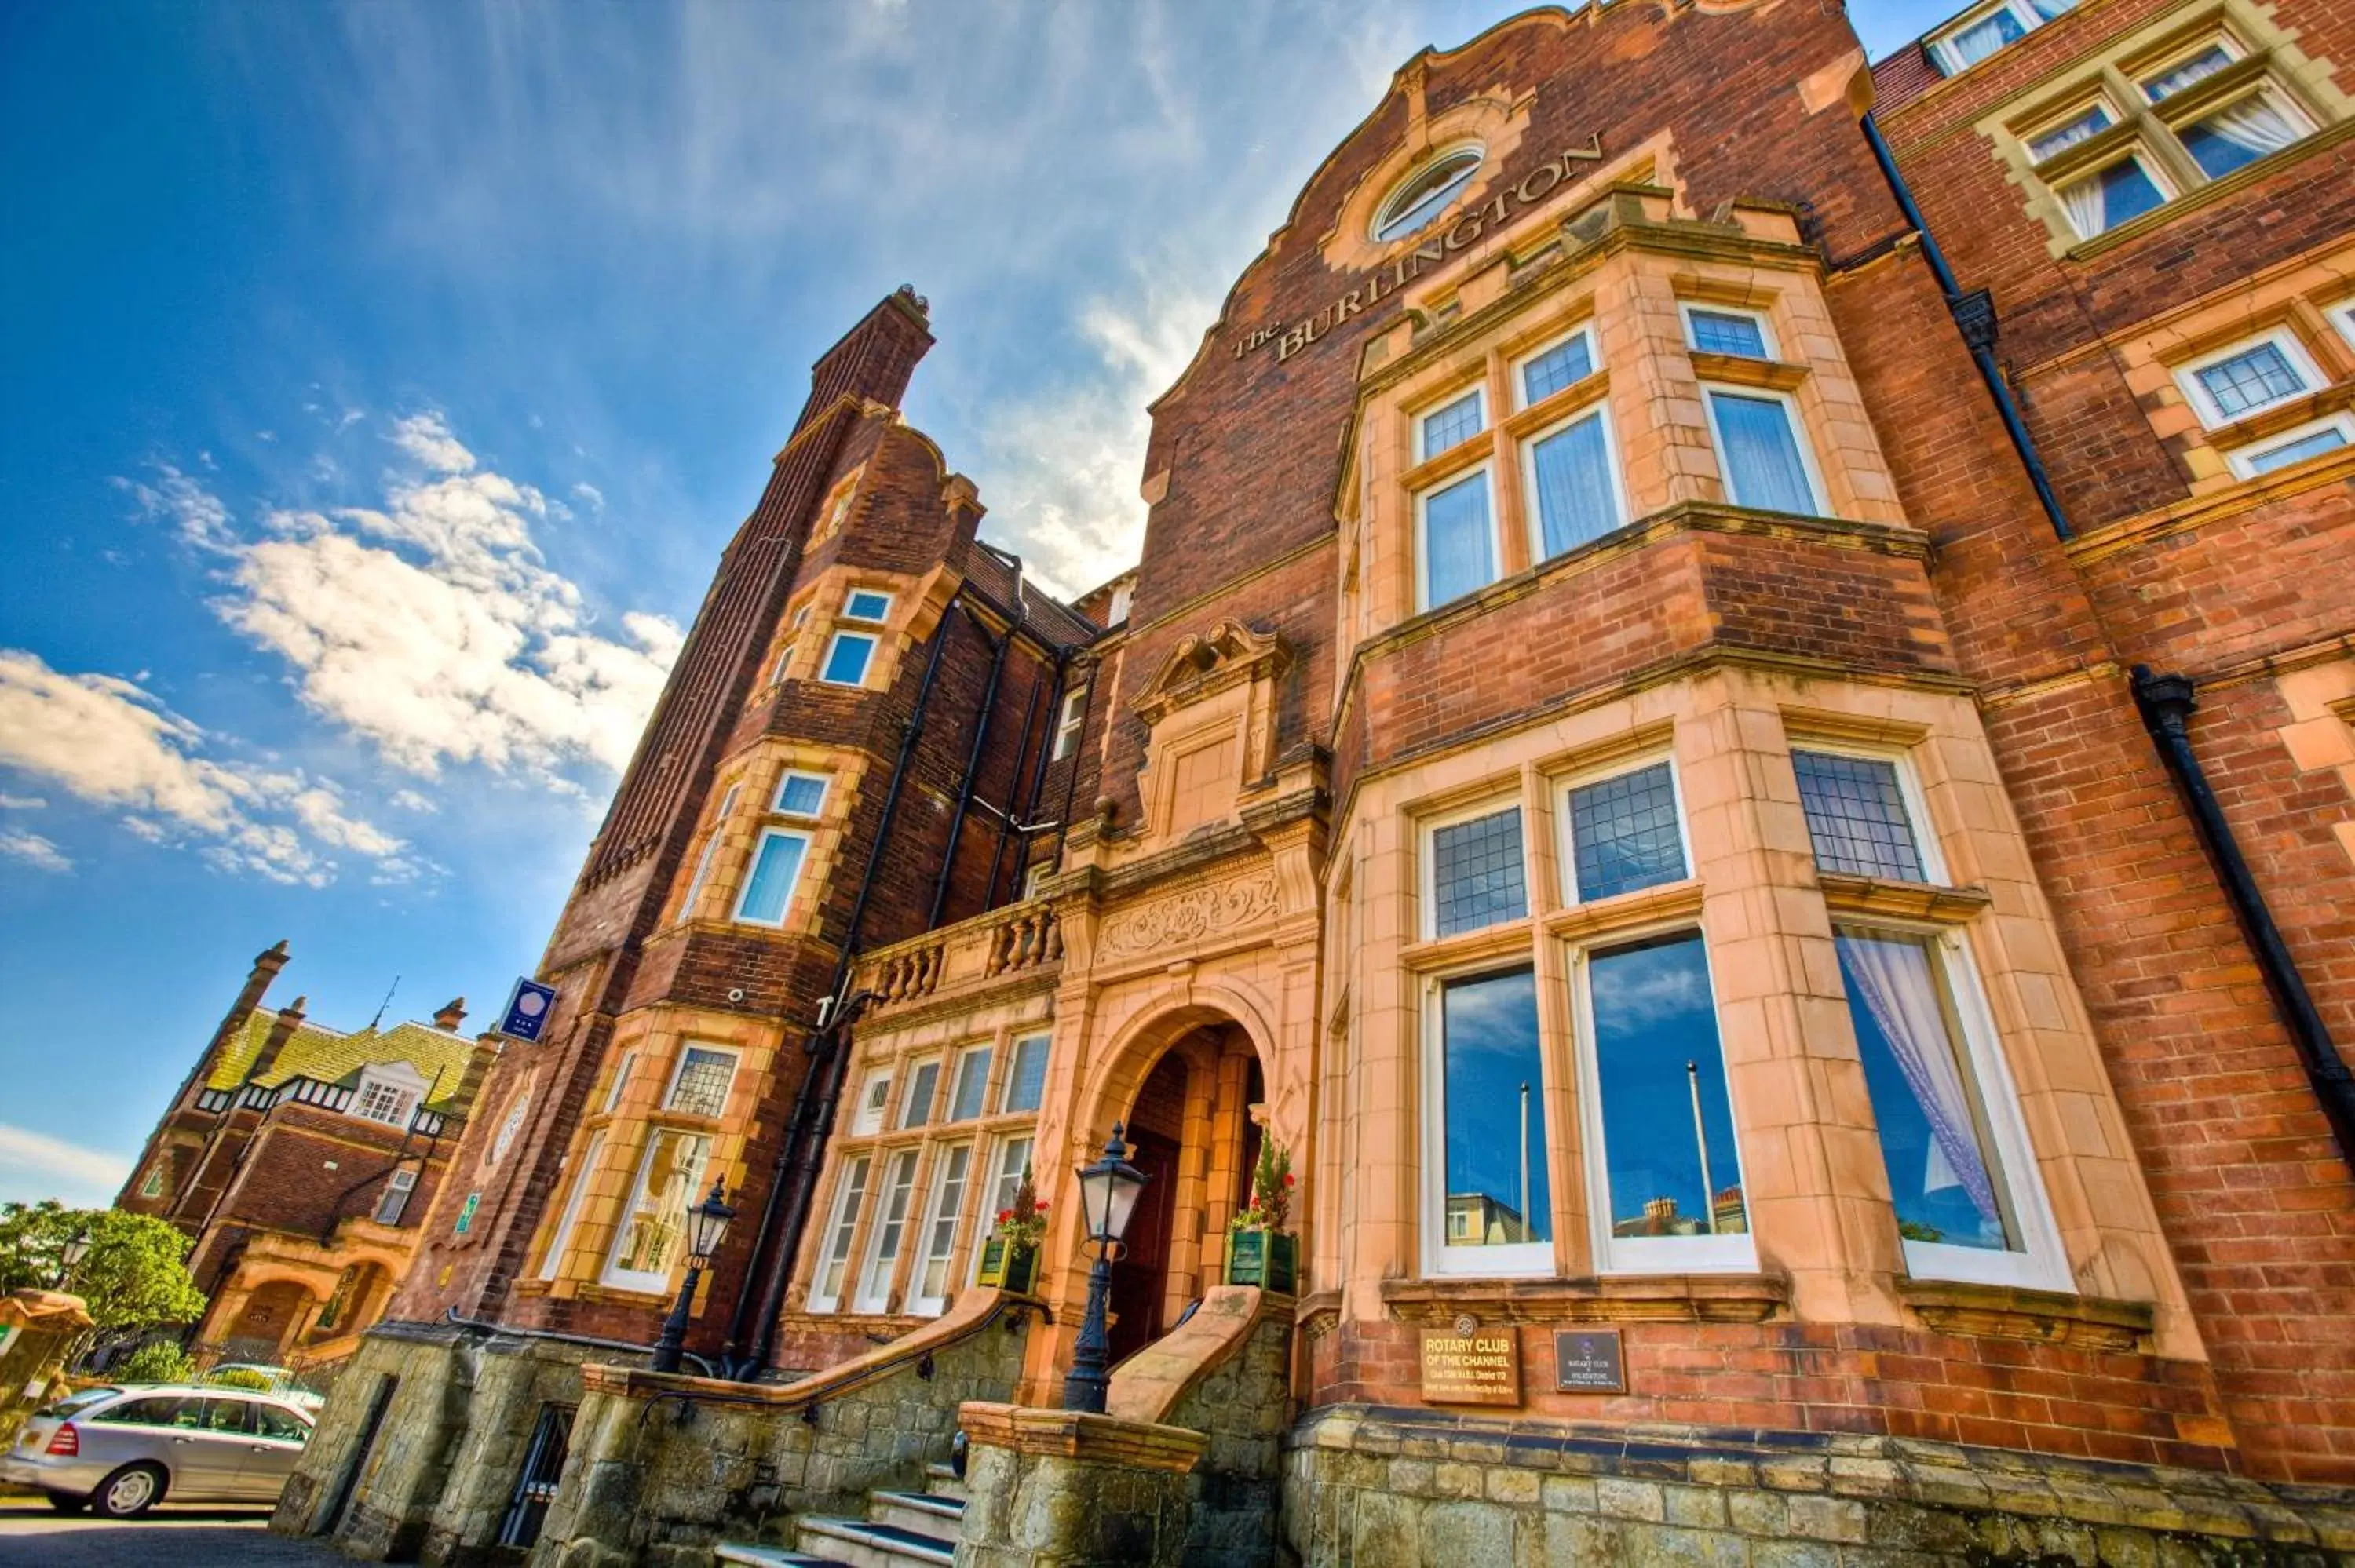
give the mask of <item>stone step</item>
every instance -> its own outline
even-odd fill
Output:
[[[916,1531],[891,1524],[840,1518],[805,1518],[796,1521],[797,1546],[806,1552],[829,1554],[853,1568],[953,1568],[955,1552],[954,1531],[946,1536],[932,1531]]]
[[[739,1565],[742,1568],[851,1568],[839,1559],[816,1556],[780,1547],[733,1543],[720,1543],[714,1548],[717,1563]]]
[[[943,1535],[954,1541],[966,1504],[961,1499],[914,1492],[880,1490],[869,1494],[868,1518],[871,1521],[893,1525],[914,1532]]]
[[[925,1489],[931,1495],[964,1501],[969,1496],[965,1482],[956,1475],[952,1466],[943,1462],[935,1462],[927,1466]]]

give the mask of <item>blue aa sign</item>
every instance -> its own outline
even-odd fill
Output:
[[[528,979],[518,979],[499,1027],[499,1032],[517,1040],[528,1043],[537,1043],[553,1008],[557,994],[554,989]]]

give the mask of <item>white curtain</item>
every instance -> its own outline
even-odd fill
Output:
[[[2080,236],[2090,238],[2106,228],[2104,184],[2102,176],[2096,175],[2063,187],[2057,193],[2067,217]]]
[[[1871,932],[1842,930],[1838,937],[1838,950],[1870,1014],[1886,1038],[1907,1085],[1931,1128],[1935,1150],[1923,1176],[1925,1192],[1959,1181],[1981,1218],[1999,1229],[2000,1213],[1972,1115],[1969,1092],[1939,997],[1925,943],[1916,939]]]
[[[1710,397],[1723,445],[1730,487],[1737,505],[1813,515],[1817,511],[1796,441],[1788,408],[1777,399],[1714,391]]]
[[[1601,413],[1596,413],[1536,444],[1532,455],[1546,557],[1550,558],[1615,529],[1619,521]]]
[[[2211,132],[2260,156],[2283,149],[2300,140],[2304,132],[2286,112],[2261,95],[2243,100],[2208,117],[2200,124]]]

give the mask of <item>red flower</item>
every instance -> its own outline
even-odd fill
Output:
[[[1288,1171],[1284,1177],[1283,1185],[1287,1188],[1293,1187],[1295,1183],[1295,1177]]]

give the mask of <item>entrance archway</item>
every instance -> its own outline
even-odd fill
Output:
[[[1125,1255],[1114,1265],[1110,1341],[1114,1364],[1162,1336],[1220,1275],[1226,1222],[1246,1198],[1262,1131],[1252,1111],[1264,1097],[1263,1070],[1247,1033],[1232,1023],[1199,1024],[1172,1043],[1145,1075],[1124,1115],[1134,1163],[1152,1176],[1131,1223]]]
[[[222,1361],[274,1363],[280,1360],[287,1343],[309,1312],[314,1298],[313,1292],[295,1281],[279,1278],[255,1287],[222,1340]]]

